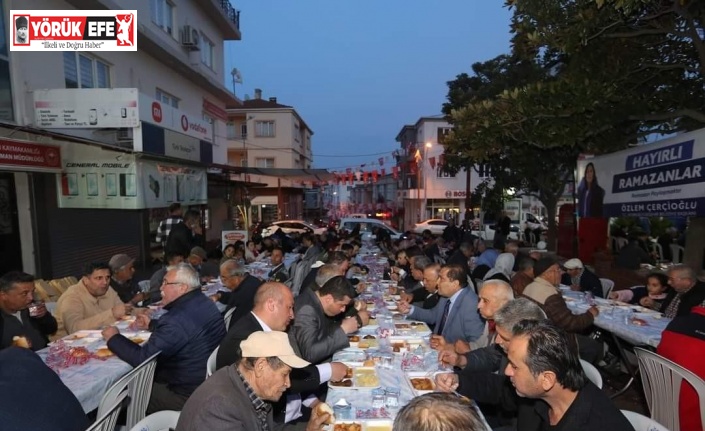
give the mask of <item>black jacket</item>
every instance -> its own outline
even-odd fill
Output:
[[[220,302],[227,304],[226,311],[236,306],[236,309],[232,316],[230,323],[230,329],[235,322],[236,322],[247,314],[251,312],[254,306],[254,298],[258,288],[264,282],[258,278],[248,274],[233,292],[225,292],[221,293]]]
[[[11,318],[16,320],[14,316],[7,315],[0,309],[0,350],[8,347],[12,345],[12,336],[25,336],[32,344],[31,348],[35,351],[43,349],[49,342],[48,336],[57,332],[57,321],[48,311],[42,318],[34,318],[30,317],[29,310],[24,308],[21,312],[23,330],[21,332],[9,331],[5,335],[5,318]],[[19,326],[19,322],[16,322],[15,326]]]
[[[579,287],[581,292],[591,292],[594,297],[603,297],[602,283],[597,275],[585,268],[582,273],[580,279]],[[569,274],[562,274],[561,283],[568,286],[572,285],[572,280]]]
[[[686,316],[690,314],[692,308],[701,304],[705,301],[705,283],[698,281],[689,291],[682,295],[680,304],[676,313],[676,316]],[[668,306],[678,293],[674,289],[670,289],[664,301],[663,302],[659,311],[663,313],[667,310]]]
[[[65,386],[57,374],[45,365],[38,355],[26,349],[11,347],[0,352],[0,387],[4,388],[0,393],[0,424],[3,431],[22,431],[31,430],[54,431],[84,431],[90,424],[80,404],[73,393]]]
[[[172,227],[164,248],[166,254],[177,254],[186,257],[188,257],[192,248],[196,246],[204,246],[204,240],[202,235],[194,235],[192,231],[182,222]]]

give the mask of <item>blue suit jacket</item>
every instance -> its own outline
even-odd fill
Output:
[[[480,338],[483,334],[485,323],[477,311],[478,300],[477,296],[471,288],[466,287],[462,289],[452,306],[441,335],[444,337],[447,342],[452,343],[458,340],[463,340],[469,342],[475,341]],[[450,300],[447,298],[442,298],[434,308],[427,310],[418,307],[414,307],[413,312],[409,314],[409,318],[423,321],[429,324],[435,325],[437,328],[442,318],[446,303]]]

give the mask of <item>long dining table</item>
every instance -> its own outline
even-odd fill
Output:
[[[91,357],[86,363],[72,365],[67,367],[53,362],[50,353],[52,346],[56,346],[55,342],[36,353],[59,375],[62,381],[76,397],[86,413],[97,409],[103,396],[109,388],[123,376],[127,374],[133,367],[112,354],[104,358]],[[61,339],[67,348],[82,347],[92,354],[102,351],[109,352],[100,330],[80,330]],[[151,334],[149,331],[134,330],[130,329],[130,325],[134,320],[134,318],[119,321],[115,324],[123,335],[138,342],[148,340]]]
[[[337,424],[341,426],[359,424],[369,430],[391,430],[394,419],[400,408],[409,403],[414,397],[433,391],[435,387],[434,376],[439,373],[453,371],[438,363],[438,352],[429,347],[430,329],[425,323],[409,320],[396,312],[399,295],[393,295],[395,283],[381,280],[386,258],[378,257],[374,250],[364,250],[357,262],[369,267],[370,272],[361,278],[368,288],[358,299],[365,302],[374,319],[351,336],[351,346],[336,353],[332,360],[348,364],[351,386],[344,386],[330,382],[326,400],[336,411]],[[492,430],[474,400],[467,400],[488,431]],[[414,387],[415,383],[429,385],[424,388]],[[335,423],[331,431],[344,428],[335,428]]]

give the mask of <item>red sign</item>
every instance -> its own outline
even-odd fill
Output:
[[[156,101],[155,100],[152,104],[152,117],[156,124],[157,123],[161,123],[163,117],[162,114],[162,109],[160,103]]]
[[[227,123],[228,119],[227,112],[223,109],[209,101],[204,98],[202,109],[207,113]]]
[[[60,147],[52,145],[40,145],[27,142],[4,139],[0,139],[0,165],[45,168],[60,168],[61,160]]]

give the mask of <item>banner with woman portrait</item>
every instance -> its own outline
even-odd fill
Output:
[[[624,216],[647,217],[670,216],[705,216],[705,128],[649,144],[640,145],[630,149],[606,155],[578,160],[577,197],[577,210],[579,217],[617,217]]]

